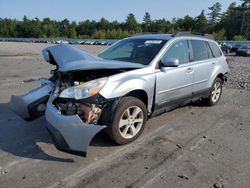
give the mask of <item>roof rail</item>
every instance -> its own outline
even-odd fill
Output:
[[[139,32],[141,33],[136,33],[133,35],[132,36],[144,35],[151,34],[163,34],[165,33],[157,32]]]
[[[179,32],[171,35],[172,37],[185,36],[193,36],[205,38],[214,40],[214,39],[213,35],[208,34],[204,33],[192,32]]]

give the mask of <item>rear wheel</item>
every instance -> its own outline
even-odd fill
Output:
[[[221,79],[217,77],[214,81],[211,89],[209,97],[205,99],[206,104],[210,106],[212,106],[216,104],[217,104],[217,103],[219,100],[221,96],[222,92],[222,81]]]
[[[118,103],[113,111],[114,112],[109,111],[109,117],[107,117],[108,113],[108,112],[105,113],[104,122],[110,122],[106,124],[109,126],[106,130],[108,134],[111,138],[113,140],[118,144],[123,145],[121,144],[126,144],[133,141],[139,137],[143,131],[147,120],[147,110],[145,104],[140,100],[134,97],[123,97]],[[107,109],[108,110],[111,108]]]

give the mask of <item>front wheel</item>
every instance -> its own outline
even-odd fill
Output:
[[[210,106],[216,105],[220,98],[222,93],[222,81],[221,79],[217,77],[214,81],[212,86],[211,89],[209,97],[205,99],[206,104]]]
[[[118,144],[120,144],[120,145],[129,143],[133,141],[139,137],[143,131],[147,120],[147,110],[145,104],[140,100],[134,97],[123,97],[118,103],[113,111],[108,113],[112,115],[108,117],[104,117],[104,122],[109,122],[108,127],[106,130],[108,134],[111,138],[113,140]]]

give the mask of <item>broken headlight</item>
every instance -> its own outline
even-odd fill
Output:
[[[108,79],[108,77],[103,77],[105,78],[102,78],[90,81],[80,85],[67,88],[62,91],[59,96],[61,98],[73,98],[77,100],[82,99],[88,98],[88,97],[96,95],[102,89],[106,83]]]

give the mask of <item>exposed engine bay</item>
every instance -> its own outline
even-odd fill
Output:
[[[97,95],[84,99],[77,100],[75,99],[67,99],[58,97],[54,102],[54,104],[58,110],[64,115],[73,115],[77,114],[81,118],[83,122],[90,124],[97,124],[103,110],[109,101],[103,97],[98,94]],[[54,75],[59,81],[59,88],[58,95],[67,88],[81,85],[89,81],[95,80],[99,78],[105,77],[116,74],[126,71],[126,70],[115,69],[113,70],[101,70],[81,71],[67,72],[63,73],[55,72]]]
[[[127,71],[126,70],[116,69],[110,69],[112,70],[107,69],[105,70],[98,70],[80,71],[62,72],[56,74],[56,76],[60,81],[60,92],[68,87],[80,85],[89,81],[104,77],[110,76],[116,74],[123,72]]]

